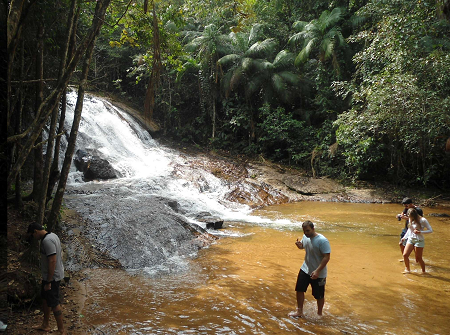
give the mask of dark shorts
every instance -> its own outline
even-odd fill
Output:
[[[51,290],[45,291],[44,289],[45,283],[46,282],[42,281],[41,286],[41,295],[42,299],[46,300],[47,304],[47,306],[52,308],[57,306],[60,304],[60,300],[59,295],[60,291],[59,286],[60,288],[60,281],[52,281],[51,284]]]
[[[319,299],[323,299],[325,294],[325,290],[326,278],[311,279],[310,275],[309,275],[302,270],[300,270],[298,276],[295,291],[302,292],[306,292],[307,288],[311,283],[312,290],[312,294],[316,300]]]
[[[403,238],[406,233],[408,229],[407,228],[403,228],[400,236],[400,239]]]

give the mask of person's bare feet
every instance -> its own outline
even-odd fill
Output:
[[[51,332],[51,330],[50,326],[46,326],[42,324],[41,325],[35,326],[32,327],[32,329],[41,331],[50,332]]]
[[[289,317],[299,318],[303,318],[304,316],[302,311],[298,309],[295,311],[293,311],[289,313],[288,314]]]

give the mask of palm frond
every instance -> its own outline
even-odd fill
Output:
[[[298,45],[303,42],[305,34],[306,33],[302,31],[302,32],[297,33],[291,36],[288,41],[288,44],[293,46]]]
[[[258,72],[263,72],[272,71],[273,69],[274,68],[272,63],[264,59],[255,59],[257,60],[253,60],[253,64],[252,65],[254,69]]]
[[[336,7],[327,15],[325,19],[326,25],[328,27],[336,25],[343,17],[345,13],[345,8],[341,7]]]
[[[263,41],[260,41],[255,43],[246,51],[244,55],[247,57],[257,58],[261,58],[266,57],[273,53],[277,44],[276,40],[274,38],[270,38]]]
[[[308,23],[309,22],[301,21],[297,21],[293,23],[292,28],[297,31],[303,31],[305,27]]]
[[[261,24],[258,23],[253,25],[248,36],[248,45],[252,45],[262,38],[262,24]]]
[[[322,41],[321,46],[321,50],[322,50],[321,54],[323,54],[324,60],[326,60],[332,56],[334,48],[334,39],[326,38]]]
[[[218,60],[218,64],[222,66],[228,66],[235,65],[241,58],[241,56],[236,54],[230,54],[222,57]]]
[[[241,65],[244,72],[250,71],[253,65],[253,59],[251,58],[246,57],[242,59]]]
[[[208,34],[213,34],[218,31],[217,27],[213,24],[208,24],[210,25],[205,26],[204,31],[204,35],[205,33]]]
[[[285,68],[293,66],[295,57],[294,54],[286,50],[281,50],[276,56],[273,62],[273,66],[278,69]]]
[[[301,85],[303,82],[302,78],[298,73],[290,71],[281,71],[283,72],[278,72],[277,75],[281,77],[284,81],[287,84],[291,86],[297,87],[301,86]]]
[[[182,42],[183,44],[187,44],[191,42],[191,41],[197,37],[201,36],[202,33],[201,32],[193,31],[186,31],[188,32],[184,32],[184,36]]]
[[[343,33],[339,30],[338,30],[335,35],[335,38],[337,38],[337,45],[342,46],[346,45],[346,41],[342,34]]]
[[[247,50],[249,45],[248,42],[248,33],[239,32],[237,33],[232,32],[229,34],[229,38],[232,45],[235,53],[243,53]]]
[[[300,52],[297,56],[294,62],[294,65],[297,66],[307,61],[317,39],[310,39],[307,44]]]
[[[186,51],[190,52],[194,52],[195,51],[201,46],[202,46],[207,39],[204,35],[196,37],[187,44],[185,46]]]

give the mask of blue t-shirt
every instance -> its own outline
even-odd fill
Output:
[[[321,262],[325,254],[331,253],[331,248],[328,240],[322,234],[318,234],[311,239],[304,235],[301,241],[306,252],[304,262],[301,268],[304,272],[310,275],[313,271],[317,269]],[[327,278],[327,267],[325,266],[320,272],[318,278]]]

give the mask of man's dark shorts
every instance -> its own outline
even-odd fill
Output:
[[[51,284],[51,290],[45,291],[44,289],[45,283],[46,282],[42,281],[41,286],[41,297],[46,300],[47,304],[47,306],[52,308],[58,306],[60,303],[59,293],[60,281],[52,281]]]
[[[302,292],[306,292],[307,288],[308,288],[309,284],[311,284],[312,290],[312,294],[316,300],[324,298],[325,292],[325,290],[326,278],[311,279],[310,275],[309,275],[302,270],[300,270],[298,276],[295,291]]]

